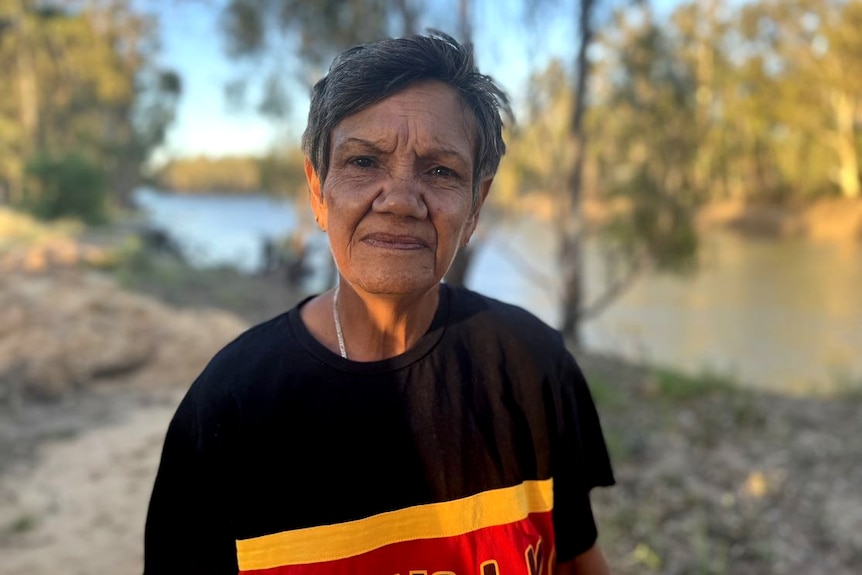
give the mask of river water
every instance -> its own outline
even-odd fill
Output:
[[[694,274],[679,276],[661,274],[644,276],[606,311],[583,325],[584,344],[589,348],[698,373],[706,371],[728,375],[748,385],[795,393],[862,384],[862,244],[846,245],[812,243],[801,240],[751,239],[721,232],[704,236],[700,264]],[[141,188],[135,197],[153,225],[166,230],[195,265],[231,265],[249,273],[259,269],[262,261],[261,244],[265,238],[277,238],[299,225],[293,205],[273,198],[257,196],[174,195]],[[547,226],[535,221],[523,220],[486,230],[467,283],[479,292],[523,306],[553,325],[559,317],[556,294],[560,291],[554,272],[554,240]],[[587,299],[600,292],[601,267],[597,249],[587,246]],[[313,256],[319,263],[328,257],[325,235],[312,235]],[[319,274],[317,289],[324,288]]]

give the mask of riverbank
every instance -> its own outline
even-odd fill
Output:
[[[288,308],[301,294],[289,293],[278,276],[247,277],[225,270],[195,271],[159,254],[128,267],[115,266],[110,274],[76,266],[31,273],[20,271],[0,276],[0,531],[4,573],[38,575],[56,572],[130,574],[140,571],[143,519],[166,425],[181,394],[212,353],[248,325]],[[593,493],[602,542],[616,573],[851,574],[862,568],[862,440],[857,431],[862,394],[851,391],[831,398],[793,397],[755,392],[709,376],[693,378],[582,351],[576,353],[590,380],[614,460],[618,486]],[[40,364],[62,369],[40,371]]]
[[[800,205],[750,205],[740,201],[714,202],[702,208],[697,217],[700,228],[725,228],[748,235],[772,237],[791,237],[804,238],[816,241],[843,242],[862,242],[862,199],[823,199]]]

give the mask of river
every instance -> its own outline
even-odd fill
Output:
[[[819,244],[802,240],[753,239],[728,233],[712,233],[703,238],[700,264],[694,273],[684,276],[660,274],[646,275],[603,313],[583,325],[583,336],[586,347],[621,355],[630,359],[671,366],[693,373],[709,372],[727,375],[743,383],[777,391],[798,393],[862,384],[862,245]],[[195,265],[231,265],[249,273],[261,268],[261,240],[280,237],[299,224],[293,204],[261,196],[174,195],[142,188],[135,196],[153,224],[169,233]],[[558,317],[553,238],[547,226],[535,221],[524,220],[487,230],[468,279],[468,286],[488,295],[523,306],[554,325]],[[587,246],[587,299],[600,292],[601,266],[597,248]],[[328,257],[324,235],[312,235],[316,262]]]

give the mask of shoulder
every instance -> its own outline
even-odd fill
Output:
[[[549,355],[568,354],[562,334],[525,309],[463,288],[447,286],[450,303],[450,321],[447,329],[462,332],[472,338],[479,338],[508,346],[526,347],[535,355]]]
[[[508,338],[534,342],[539,345],[565,348],[562,334],[525,309],[475,292],[467,289],[447,286],[450,300],[450,328],[462,326],[466,329],[483,330],[488,336],[492,333]]]
[[[248,329],[226,345],[212,358],[202,374],[207,376],[232,377],[238,376],[247,377],[250,372],[272,365],[273,360],[284,354],[292,337],[290,326],[289,316],[292,310]]]
[[[183,402],[185,409],[222,412],[226,409],[233,409],[239,397],[245,394],[250,382],[266,378],[266,374],[274,374],[284,362],[283,356],[292,337],[288,317],[291,312],[285,312],[279,316],[250,328],[242,333],[216,353],[203,369],[190,387]]]

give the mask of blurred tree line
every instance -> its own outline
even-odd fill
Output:
[[[110,203],[127,204],[132,190],[141,180],[141,166],[153,148],[164,140],[166,129],[172,121],[181,87],[179,76],[157,66],[155,58],[157,50],[156,23],[152,17],[135,10],[131,0],[0,0],[0,203],[22,207],[46,218],[74,215],[92,223],[104,219]]]
[[[304,157],[298,145],[273,151],[264,156],[230,156],[212,157],[202,156],[173,158],[160,168],[154,176],[155,183],[162,188],[182,192],[207,193],[265,193],[284,196],[294,196],[305,192],[305,182],[303,162]]]
[[[860,197],[860,154],[862,150],[862,3],[857,0],[753,0],[740,5],[722,0],[700,0],[680,4],[667,21],[657,21],[648,8],[618,10],[598,38],[595,81],[591,104],[591,127],[603,190],[632,194],[650,186],[679,198],[687,194],[704,201],[732,198],[750,202],[798,203],[821,197]]]

